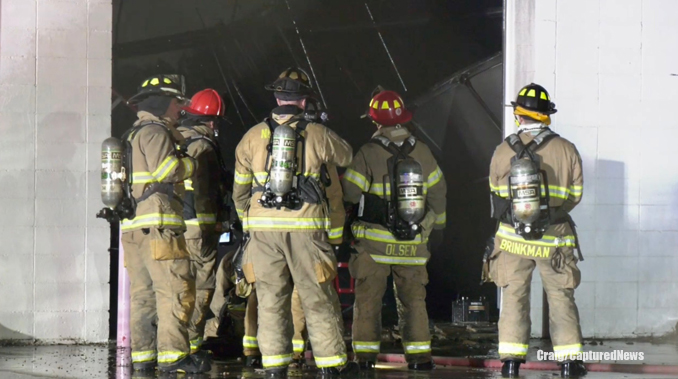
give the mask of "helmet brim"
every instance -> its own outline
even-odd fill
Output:
[[[178,91],[171,89],[159,89],[157,90],[150,91],[144,92],[140,92],[128,99],[127,104],[130,105],[135,105],[147,98],[153,96],[166,96],[175,98],[183,102],[190,100],[185,96]]]
[[[530,111],[531,111],[547,115],[549,115],[557,113],[557,109],[555,109],[555,108],[549,111],[547,111],[537,110],[532,108],[526,107],[523,105],[521,105],[514,101],[513,101],[511,102],[510,102],[514,109],[518,106],[519,106]]]

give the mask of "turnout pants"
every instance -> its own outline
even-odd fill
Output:
[[[183,236],[168,229],[153,228],[138,230],[123,233],[122,238],[125,264],[130,278],[131,306],[131,330],[132,362],[137,363],[157,360],[159,365],[169,365],[187,356],[190,352],[187,327],[195,302],[195,283],[191,273],[189,256]]]
[[[428,282],[427,266],[393,265],[376,263],[366,249],[350,257],[349,267],[351,274],[355,280],[355,298],[353,326],[353,351],[359,361],[376,361],[380,348],[382,327],[381,322],[382,300],[386,290],[388,276],[393,273],[396,297],[398,304],[399,327],[402,334],[403,347],[407,363],[423,363],[431,361],[431,338],[425,300],[426,294],[425,286]]]
[[[550,259],[532,259],[499,250],[495,251],[496,258],[491,261],[491,276],[497,285],[502,288],[502,304],[499,323],[499,354],[501,360],[525,360],[531,330],[530,309],[530,289],[533,270],[538,267],[548,300],[549,312],[550,332],[555,354],[558,359],[567,359],[568,354],[576,354],[582,351],[582,338],[578,311],[574,297],[574,289],[578,287],[581,277],[572,248],[560,248],[562,255],[560,267],[554,268]]]
[[[293,348],[293,360],[300,360],[305,358],[304,354],[306,349],[306,343],[308,336],[304,314],[296,286],[292,296],[292,316],[294,331],[294,335],[292,340]],[[243,339],[244,356],[261,356],[259,348],[257,337],[258,330],[257,325],[257,298],[254,290],[248,299],[248,304],[245,319],[245,335]]]
[[[256,283],[256,296],[258,303],[258,324],[257,339],[262,355],[262,362],[265,368],[272,368],[286,366],[292,362],[294,329],[292,318],[292,300],[293,286],[296,286],[305,317],[317,367],[335,367],[344,365],[347,361],[346,348],[343,338],[343,321],[341,317],[339,300],[332,281],[336,275],[336,259],[325,232],[265,232],[251,232],[251,237],[246,247],[244,271],[249,283]]]
[[[205,330],[206,321],[205,317],[208,311],[215,291],[216,281],[216,261],[218,238],[218,234],[205,234],[202,238],[186,239],[186,245],[191,257],[191,269],[195,278],[196,296],[195,305],[192,316],[189,322],[188,329],[191,352],[195,352],[199,350],[202,344]]]

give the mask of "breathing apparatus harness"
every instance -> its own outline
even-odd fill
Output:
[[[422,231],[420,223],[425,213],[425,203],[423,191],[423,175],[421,169],[421,165],[408,155],[414,150],[417,141],[414,136],[408,137],[400,146],[382,135],[373,138],[370,142],[383,148],[392,155],[387,161],[388,174],[383,176],[382,180],[383,190],[383,197],[363,191],[357,216],[359,220],[384,226],[397,240],[410,241],[414,240]],[[409,220],[404,217],[406,210],[411,204],[410,211],[414,210]],[[400,172],[403,167],[414,167],[413,172],[404,173]],[[386,193],[390,185],[390,194]]]
[[[320,181],[310,176],[303,175],[306,171],[306,138],[304,133],[309,122],[305,118],[303,113],[292,117],[284,123],[278,125],[270,118],[265,120],[270,132],[269,142],[267,148],[266,168],[267,176],[263,185],[254,179],[257,185],[252,188],[252,192],[264,192],[258,201],[264,208],[275,208],[279,211],[282,207],[292,210],[300,210],[304,203],[321,204],[326,200],[324,185],[330,185],[324,178],[328,178],[325,166],[321,167]],[[297,153],[301,144],[301,160]],[[290,126],[293,122],[297,123],[295,129]]]
[[[102,196],[106,192],[122,192],[119,200],[100,210],[96,217],[105,219],[110,223],[126,219],[132,219],[136,217],[136,210],[137,204],[147,199],[155,193],[162,193],[167,195],[169,199],[176,198],[181,201],[174,192],[174,184],[154,182],[147,186],[141,196],[136,198],[132,195],[133,177],[133,162],[131,141],[136,137],[140,130],[149,125],[157,125],[174,141],[176,140],[165,124],[155,121],[148,121],[133,127],[123,134],[120,140],[112,136],[104,141],[102,148]],[[112,148],[120,152],[121,157],[119,170],[112,169],[111,153],[106,152]],[[180,145],[172,153],[178,158],[186,158],[186,145]],[[120,189],[109,187],[106,183],[116,179],[121,179],[122,185]],[[114,178],[109,174],[117,172]]]
[[[546,172],[541,169],[539,158],[536,154],[537,150],[559,135],[546,127],[531,141],[526,146],[520,138],[519,133],[508,136],[505,140],[514,152],[515,156],[511,158],[511,173],[509,177],[508,189],[509,197],[505,198],[498,196],[495,192],[491,192],[492,217],[497,219],[497,230],[501,222],[512,225],[516,233],[528,241],[541,239],[550,226],[565,223],[569,224],[573,232],[580,262],[584,260],[580,248],[575,224],[569,213],[560,209],[554,209],[549,206],[550,201],[548,179]],[[557,272],[562,266],[562,253],[556,245],[556,250],[551,262],[553,267]],[[488,241],[488,247],[485,252],[484,262],[489,261],[489,256],[492,252]]]

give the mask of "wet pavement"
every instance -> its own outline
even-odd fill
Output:
[[[101,345],[95,346],[70,345],[72,346],[10,346],[0,347],[0,379],[58,378],[71,379],[90,378],[113,379],[155,378],[155,375],[143,376],[133,374],[129,367],[116,367],[116,349]],[[451,367],[440,367],[429,373],[409,372],[403,364],[380,364],[374,373],[361,375],[362,378],[501,378],[498,370]],[[596,341],[596,351],[612,351],[616,349],[622,349],[626,351],[644,351],[647,358],[637,364],[678,364],[678,355],[675,345],[667,344],[634,343],[630,345],[623,341],[606,341],[602,346]],[[207,375],[190,375],[156,376],[160,378],[213,379],[244,378],[263,378],[263,372],[243,370],[242,365],[238,360],[214,362],[212,371]],[[641,374],[605,373],[591,372],[585,378],[676,378],[676,376]],[[539,371],[521,370],[521,378],[530,379],[542,379],[559,377],[554,371]],[[316,371],[312,368],[304,370],[290,370],[290,377],[314,378]]]

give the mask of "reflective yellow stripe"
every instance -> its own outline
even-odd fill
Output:
[[[156,179],[157,181],[162,182],[172,171],[178,164],[178,159],[174,155],[170,155],[164,160],[152,174]]]
[[[385,264],[402,265],[419,266],[424,266],[427,262],[427,258],[409,257],[400,257],[388,256],[372,254],[371,256],[376,263]]]
[[[442,172],[438,166],[436,166],[436,168],[429,176],[427,182],[428,187],[430,188],[439,183],[442,177],[443,177],[443,173]]]
[[[190,347],[192,351],[200,349],[203,343],[203,339],[202,337],[198,337],[197,339],[190,341]]]
[[[509,343],[503,342],[499,342],[498,354],[508,354],[518,356],[523,356],[527,355],[528,345],[524,344]]]
[[[361,174],[354,170],[349,168],[346,171],[343,178],[359,187],[363,192],[366,192],[368,188],[368,182],[366,178]]]
[[[396,239],[390,232],[384,230],[369,228],[353,224],[351,228],[354,236],[356,238],[388,243],[393,243],[409,245],[417,245],[428,242],[426,240],[422,241],[422,236],[421,234],[416,237],[415,240],[409,241],[401,241]]]
[[[193,191],[194,189],[192,185],[193,183],[193,181],[189,179],[185,180],[184,179],[184,184],[185,190],[189,191]]]
[[[175,351],[168,351],[166,352],[159,352],[158,357],[158,362],[161,363],[172,363],[177,361],[183,358],[189,354],[181,352]]]
[[[242,209],[236,209],[237,214],[240,220],[243,220],[244,212],[244,210]]]
[[[343,227],[339,227],[337,228],[333,228],[328,231],[328,238],[331,239],[335,239],[342,238],[343,234]]]
[[[441,214],[436,216],[435,224],[439,225],[443,225],[446,224],[446,212],[444,212]]]
[[[490,181],[490,187],[491,191],[496,193],[501,197],[508,197],[508,186],[506,185],[494,186]]]
[[[321,368],[330,367],[334,367],[341,366],[347,363],[347,357],[344,353],[344,355],[333,356],[329,357],[320,357],[316,356],[314,357],[317,367]]]
[[[243,221],[243,227],[250,228],[285,229],[313,230],[318,229],[324,230],[329,229],[330,223],[329,218],[283,218],[261,217],[246,217]]]
[[[380,341],[353,341],[352,344],[354,352],[359,353],[380,353]]]
[[[257,348],[259,347],[257,337],[245,336],[243,338],[243,347],[250,348]]]
[[[200,226],[201,225],[212,225],[216,224],[216,214],[211,213],[209,214],[197,214],[197,218],[188,220],[185,221],[186,225]]]
[[[155,179],[150,172],[135,172],[132,174],[133,184],[143,184],[155,182],[157,181]]]
[[[247,185],[252,183],[252,175],[250,174],[242,174],[236,171],[234,176],[234,180],[236,184],[245,185]]]
[[[554,352],[556,359],[565,359],[569,357],[567,356],[574,355],[578,354],[583,352],[583,348],[582,344],[574,344],[570,345],[553,346]]]
[[[184,166],[185,172],[185,177],[190,177],[193,175],[195,168],[194,164],[191,158],[186,157],[181,159]]]
[[[263,185],[266,181],[268,177],[268,173],[266,172],[256,172],[255,174],[254,172],[254,177],[259,184]]]
[[[178,226],[180,227],[184,225],[184,221],[180,216],[173,214],[168,214],[155,213],[138,216],[132,220],[126,219],[122,221],[121,230],[127,230],[140,227],[151,226]]]
[[[403,346],[406,354],[410,354],[431,353],[431,345],[430,340],[426,342],[403,342]]]
[[[292,362],[292,354],[284,354],[286,355],[266,356],[262,356],[262,363],[265,368],[287,366]],[[318,359],[316,356],[316,363]]]
[[[292,341],[293,345],[293,351],[296,353],[304,352],[305,350],[305,341],[303,340],[297,340],[293,339]]]
[[[539,240],[526,240],[521,236],[515,233],[515,229],[502,223],[496,235],[500,237],[509,240],[537,246],[558,247],[568,246],[569,247],[576,247],[575,239],[574,235],[570,235],[558,237],[545,235]]]
[[[549,185],[549,196],[552,197],[564,199],[567,199],[569,195],[576,197],[581,196],[581,187],[577,189],[573,187],[570,189],[553,185]],[[503,185],[495,186],[490,182],[490,187],[491,191],[498,193],[500,197],[508,197],[509,193],[508,185]],[[541,184],[541,190],[543,194],[545,190],[545,187]]]
[[[152,361],[156,359],[157,355],[156,351],[152,350],[148,351],[132,352],[131,357],[132,357],[132,361],[136,363]]]

